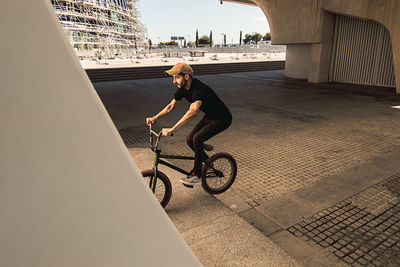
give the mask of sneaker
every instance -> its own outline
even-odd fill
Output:
[[[179,181],[185,185],[192,186],[197,183],[200,183],[201,182],[201,178],[197,177],[198,176],[193,173],[193,172],[187,177],[183,178],[182,177]]]
[[[214,148],[212,145],[208,144],[204,144],[203,147],[204,145],[204,150],[208,151],[212,151]]]

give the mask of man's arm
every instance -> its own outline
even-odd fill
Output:
[[[171,128],[163,128],[162,131],[162,135],[166,136],[171,134],[175,131],[183,126],[192,120],[196,115],[202,104],[202,102],[203,101],[200,100],[196,101],[190,105],[189,109],[179,121]]]
[[[176,105],[178,102],[177,100],[173,99],[167,106],[156,115],[150,118],[146,118],[146,124],[152,123],[153,124],[161,117],[165,115],[174,109]]]

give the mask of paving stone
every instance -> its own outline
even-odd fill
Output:
[[[348,254],[351,252],[348,248],[344,247],[343,247],[339,250],[342,252],[347,255]]]
[[[338,243],[334,243],[332,246],[336,249],[338,250],[343,247],[342,245]]]
[[[354,260],[353,258],[349,256],[346,256],[342,259],[347,263],[351,264],[355,261]]]
[[[337,251],[335,251],[334,254],[340,258],[343,258],[345,255],[345,253],[339,250]]]
[[[349,256],[355,261],[359,258],[360,258],[360,255],[359,255],[355,253],[351,253]]]
[[[367,260],[363,258],[360,258],[356,261],[360,264],[362,265],[360,266],[364,266],[369,262]]]

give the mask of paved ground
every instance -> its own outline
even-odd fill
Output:
[[[296,80],[284,79],[282,70],[261,72],[239,73],[198,76],[201,80],[213,87],[230,108],[234,118],[232,126],[222,135],[211,140],[217,151],[225,151],[234,155],[238,163],[238,174],[236,182],[229,191],[217,197],[230,211],[242,218],[301,264],[308,266],[339,266],[343,265],[364,266],[399,266],[400,262],[399,176],[400,170],[400,110],[391,107],[400,103],[393,89],[348,85],[323,84],[313,85]],[[128,147],[132,149],[143,149],[147,147],[147,133],[144,118],[156,113],[168,103],[175,90],[170,78],[100,83],[94,84],[99,94]],[[173,137],[164,139],[162,149],[166,152],[190,153],[183,141],[193,122]],[[183,104],[170,116],[159,121],[159,127],[170,126],[187,110],[187,104]],[[171,210],[166,209],[175,224],[179,225]],[[191,168],[186,163],[181,166]],[[200,204],[197,209],[205,208]]]
[[[189,189],[185,187],[178,181],[182,174],[167,168],[161,166],[161,170],[170,178],[172,185],[172,197],[166,209],[167,213],[182,236],[200,261],[205,266],[291,266],[291,267],[300,265],[283,250],[236,213],[232,211],[220,201],[206,193],[200,186]],[[138,168],[142,170],[151,168],[154,159],[154,155],[149,148],[128,148]]]

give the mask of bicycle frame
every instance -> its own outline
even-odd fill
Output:
[[[191,160],[195,160],[195,157],[191,156],[169,155],[161,155],[161,149],[158,148],[162,134],[162,131],[157,133],[152,130],[152,126],[150,123],[150,144],[151,150],[155,153],[153,169],[142,171],[143,176],[147,179],[149,179],[149,186],[152,191],[157,197],[163,207],[165,208],[169,201],[172,193],[172,188],[171,183],[167,175],[162,172],[158,169],[159,163],[188,176],[190,173],[168,162],[163,159]],[[220,194],[229,189],[235,180],[237,172],[237,167],[235,159],[229,154],[221,152],[215,154],[210,157],[207,156],[202,167],[201,185],[205,191],[211,194]],[[163,184],[159,186],[163,188],[156,192],[157,182],[159,178]],[[212,151],[213,147],[207,144],[204,144],[205,151]],[[194,185],[183,183],[184,186],[192,188]]]
[[[157,179],[158,168],[158,164],[161,164],[173,169],[183,174],[187,175],[191,174],[190,173],[168,162],[163,160],[164,159],[169,159],[190,160],[194,160],[195,158],[190,156],[168,155],[161,155],[161,151],[158,147],[162,134],[160,130],[159,134],[152,130],[152,126],[151,124],[149,125],[150,129],[150,140],[151,150],[156,153],[155,154],[153,170],[154,170],[154,175],[150,181],[149,187],[152,189],[153,193],[155,192]],[[157,137],[156,143],[154,145],[153,135]]]

